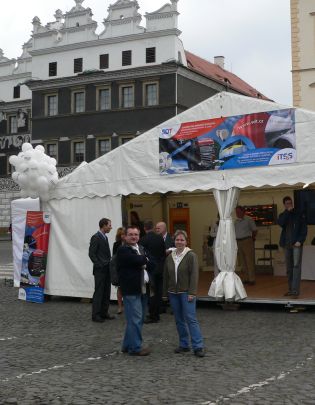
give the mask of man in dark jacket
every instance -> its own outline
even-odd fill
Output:
[[[152,221],[148,220],[144,222],[144,228],[146,235],[141,238],[139,244],[144,247],[144,248],[149,260],[148,266],[151,285],[153,295],[149,299],[149,316],[145,323],[157,323],[160,319],[160,313],[162,301],[163,279],[163,270],[166,253],[166,247],[162,236],[154,232],[154,226]]]
[[[111,255],[108,240],[106,234],[109,233],[112,228],[110,219],[102,218],[99,222],[99,231],[91,237],[89,249],[89,256],[93,264],[93,272],[95,283],[95,289],[93,297],[92,312],[92,321],[97,322],[103,322],[107,319],[115,319],[108,312],[110,300],[111,285],[109,263],[110,263]]]
[[[278,216],[278,223],[282,228],[279,245],[284,248],[288,280],[289,290],[284,296],[292,296],[293,298],[297,298],[300,292],[301,266],[303,244],[306,238],[307,232],[307,227],[304,213],[299,213],[294,209],[291,197],[287,196],[283,198],[283,202],[285,210]]]
[[[122,291],[124,306],[125,310],[126,326],[125,333],[122,345],[122,352],[138,356],[145,356],[151,353],[147,348],[142,348],[142,328],[147,305],[146,292],[146,284],[149,280],[145,267],[147,263],[147,259],[138,245],[139,237],[139,229],[133,226],[129,226],[126,230],[125,239],[125,244],[118,249],[116,258],[117,262],[117,267],[119,279],[119,284]]]

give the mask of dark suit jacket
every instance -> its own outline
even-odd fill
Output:
[[[109,271],[109,264],[111,256],[110,250],[107,238],[105,239],[99,231],[91,237],[89,249],[89,256],[93,264],[93,275],[97,271]]]
[[[141,238],[139,244],[144,247],[144,248],[149,260],[148,269],[151,274],[162,274],[163,272],[164,261],[166,256],[166,249],[164,241],[162,236],[157,234],[153,231],[149,231],[145,236]]]
[[[139,255],[133,248],[128,245],[123,245],[118,248],[116,257],[117,263],[117,268],[119,279],[119,284],[121,288],[123,295],[138,295],[142,293],[143,275],[143,265],[147,264],[147,259],[145,255]]]
[[[172,247],[175,247],[174,241],[170,234],[168,233],[167,232],[165,239],[165,245],[166,249],[168,249]]]

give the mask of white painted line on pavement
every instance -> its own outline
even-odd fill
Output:
[[[283,371],[277,376],[273,376],[261,382],[254,384],[252,384],[247,387],[245,387],[236,392],[237,393],[221,396],[213,402],[214,401],[210,401],[202,402],[198,405],[217,405],[222,402],[226,403],[231,400],[242,395],[243,394],[251,392],[264,386],[269,385],[273,382],[277,380],[283,380],[292,373],[306,366],[307,362],[312,361],[313,359],[313,355],[308,357],[303,361],[299,363],[293,368],[287,371]]]
[[[61,365],[57,365],[50,367],[46,369],[42,369],[28,373],[22,373],[19,375],[12,377],[5,378],[0,380],[0,383],[3,383],[11,381],[15,379],[21,379],[25,377],[30,377],[37,374],[41,374],[46,373],[50,371],[53,371],[73,366],[79,364],[84,364],[88,362],[94,361],[98,361],[104,358],[110,357],[115,355],[118,354],[118,351],[113,351],[115,352],[108,353],[102,356],[95,357],[90,357],[86,359],[79,361],[75,362],[71,362]]]

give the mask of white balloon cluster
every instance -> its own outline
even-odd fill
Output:
[[[52,158],[45,154],[45,150],[43,146],[39,145],[34,148],[30,143],[24,143],[22,146],[22,151],[17,155],[10,156],[9,160],[10,164],[14,166],[16,171],[12,172],[12,179],[21,187],[21,197],[39,198],[43,201],[47,201],[49,198],[49,190],[56,186],[58,179],[58,174],[56,168],[56,159]]]

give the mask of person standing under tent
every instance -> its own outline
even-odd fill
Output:
[[[219,214],[217,214],[217,220],[213,226],[211,226],[209,235],[212,239],[212,243],[213,259],[214,275],[214,279],[218,275],[220,271],[217,264],[215,252],[215,242],[219,226]]]
[[[289,290],[284,296],[291,296],[296,299],[300,293],[301,269],[301,265],[303,248],[303,244],[307,235],[307,226],[304,213],[298,212],[294,207],[291,197],[287,196],[283,198],[283,203],[285,210],[278,216],[278,223],[282,228],[279,245],[284,249]]]
[[[149,279],[146,269],[147,259],[144,252],[138,244],[140,230],[134,226],[127,226],[124,245],[119,247],[117,253],[117,268],[119,277],[119,281],[122,292],[124,304],[124,310],[126,322],[126,327],[122,345],[122,352],[130,355],[139,356],[146,356],[150,354],[149,348],[142,348],[142,330],[147,304],[147,297],[146,292]]]
[[[125,232],[125,228],[121,227],[120,226],[117,230],[114,244],[113,245],[113,255],[115,255],[116,254],[118,249],[124,242]],[[120,314],[122,314],[123,310],[123,300],[120,286],[118,286],[117,289],[117,297],[118,309],[117,313]]]
[[[255,285],[255,256],[254,243],[257,233],[257,228],[255,223],[253,219],[245,214],[245,209],[241,206],[236,206],[236,212],[235,231],[238,249],[238,253],[240,260],[244,276],[243,280],[244,284]]]
[[[173,238],[172,237],[167,231],[167,227],[165,222],[158,222],[155,227],[155,229],[156,233],[162,236],[164,241],[167,252],[168,255],[171,251],[170,249],[175,247]]]
[[[175,232],[175,249],[166,259],[164,267],[163,294],[164,299],[168,297],[174,314],[177,330],[179,337],[179,346],[175,349],[175,353],[184,353],[190,351],[190,342],[196,357],[204,357],[204,346],[199,324],[196,317],[196,298],[199,272],[197,255],[191,249],[187,247],[188,242],[187,233],[181,229]]]
[[[110,295],[111,289],[110,270],[109,266],[111,255],[107,235],[112,228],[110,219],[102,218],[99,222],[99,231],[91,237],[89,249],[89,256],[93,264],[93,272],[95,284],[95,288],[93,296],[92,311],[92,321],[97,322],[104,322],[106,319],[111,320],[116,318],[109,314]]]
[[[163,278],[163,270],[166,253],[165,243],[161,235],[154,232],[154,226],[152,220],[144,221],[144,228],[146,235],[140,239],[140,245],[144,247],[146,253],[149,259],[149,274],[153,295],[149,297],[149,314],[148,319],[145,320],[145,323],[155,323],[160,321],[160,313],[162,300]]]

